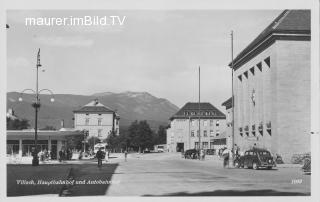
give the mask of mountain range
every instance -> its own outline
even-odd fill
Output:
[[[179,108],[166,99],[156,97],[146,92],[134,92],[129,91],[121,93],[115,93],[109,92],[97,93],[90,95],[56,94],[54,96],[54,102],[50,102],[52,95],[42,94],[40,96],[41,107],[38,116],[38,124],[40,129],[46,126],[52,126],[57,129],[61,128],[61,121],[64,120],[64,127],[69,128],[73,127],[73,111],[80,108],[96,98],[103,104],[111,109],[116,111],[120,116],[120,126],[127,127],[135,120],[147,120],[152,129],[156,129],[160,125],[167,125],[169,118],[179,110]],[[7,109],[12,108],[18,117],[28,119],[33,129],[35,112],[31,105],[34,100],[33,94],[23,94],[22,98],[23,98],[22,102],[19,102],[20,93],[16,92],[7,92]]]

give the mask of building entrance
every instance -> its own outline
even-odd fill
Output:
[[[176,150],[178,152],[180,152],[184,151],[184,143],[177,143]]]

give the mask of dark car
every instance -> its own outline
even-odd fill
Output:
[[[271,169],[276,166],[272,156],[268,150],[262,149],[254,148],[245,152],[244,156],[241,156],[238,161],[235,165],[238,165],[238,167],[244,167],[256,169],[263,168]]]
[[[215,150],[213,149],[207,149],[206,151],[206,155],[215,155]]]
[[[186,150],[184,153],[185,160],[186,159],[194,159],[198,158],[198,151],[195,149],[188,149],[190,150]]]

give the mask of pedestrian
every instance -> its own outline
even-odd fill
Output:
[[[125,157],[125,161],[127,161],[127,150],[125,150],[124,153]]]
[[[63,153],[61,149],[59,152],[59,162],[61,162],[62,161]]]
[[[101,149],[100,147],[97,153],[96,152],[96,157],[98,160],[98,167],[101,167],[102,165],[102,160],[104,155],[102,150]]]
[[[204,152],[202,148],[200,151],[200,159],[203,160],[204,160]]]
[[[230,151],[227,149],[226,149],[222,152],[223,160],[223,167],[225,168],[227,165],[229,168],[229,159],[230,153],[229,155]]]

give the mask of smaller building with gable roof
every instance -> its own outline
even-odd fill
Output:
[[[98,101],[98,99],[96,99],[77,110],[74,110],[74,126],[76,130],[84,130],[88,131],[88,137],[96,137],[101,140],[106,139],[108,135],[114,131],[116,135],[119,135],[119,122],[120,116],[113,110],[112,110]]]

